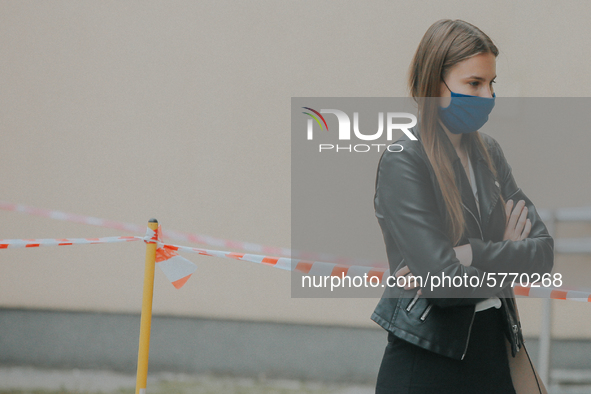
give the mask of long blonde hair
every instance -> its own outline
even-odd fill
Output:
[[[431,25],[423,37],[417,49],[410,67],[408,81],[410,94],[418,104],[418,110],[421,139],[428,158],[432,166],[443,196],[446,210],[447,235],[453,245],[458,245],[464,232],[465,222],[461,196],[454,173],[450,156],[444,146],[446,135],[437,128],[439,102],[431,97],[439,97],[441,82],[454,65],[477,54],[491,53],[496,57],[499,51],[490,38],[475,26],[465,21],[444,19],[438,21]],[[479,150],[496,179],[497,175],[495,167],[479,132],[463,134],[461,145],[470,153],[475,149]],[[504,211],[505,203],[501,195],[500,200]]]

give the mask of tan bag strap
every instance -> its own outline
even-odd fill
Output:
[[[547,390],[543,382],[539,376],[534,366],[524,345],[517,353],[515,357],[512,357],[511,352],[511,346],[508,340],[505,338],[511,376],[515,390],[517,394],[548,394]]]

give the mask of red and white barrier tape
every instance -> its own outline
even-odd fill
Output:
[[[343,277],[351,277],[367,275],[368,279],[374,276],[378,277],[381,284],[387,285],[386,281],[390,273],[389,269],[363,266],[350,266],[325,262],[301,260],[281,257],[247,254],[174,245],[166,244],[162,244],[162,248],[174,251],[182,251],[196,253],[201,255],[232,259],[251,262],[275,267],[281,269],[291,271],[296,271],[310,275],[332,276]],[[517,296],[537,298],[546,298],[576,301],[591,302],[591,292],[548,287],[526,287],[518,285],[513,287],[514,291]]]
[[[281,257],[249,254],[189,247],[169,244],[163,244],[163,248],[175,251],[183,251],[197,253],[201,255],[219,257],[251,262],[266,265],[285,270],[292,271],[296,271],[312,275],[321,275],[340,276],[343,274],[346,276],[362,276],[366,273],[368,277],[377,276],[382,282],[389,274],[389,269],[379,268],[364,266],[352,266],[325,262],[304,260]]]
[[[88,216],[79,215],[60,211],[43,209],[25,205],[0,201],[0,209],[8,211],[18,212],[60,220],[91,225],[108,228],[116,229],[136,233],[142,233],[146,227],[135,224],[109,220]],[[205,235],[193,234],[178,231],[166,230],[161,235],[165,238],[214,246],[262,253],[277,254],[287,256],[291,255],[292,251],[288,248],[273,247],[265,246],[249,242],[235,241],[217,238]]]
[[[190,261],[179,255],[174,250],[165,248],[163,247],[162,238],[162,229],[160,225],[156,231],[148,228],[145,236],[144,241],[148,243],[157,242],[158,246],[156,252],[156,264],[162,271],[175,288],[180,289],[187,281],[196,269],[196,265]]]
[[[177,251],[196,253],[206,256],[217,257],[257,263],[289,271],[295,271],[311,275],[346,277],[377,277],[382,285],[387,285],[386,281],[390,273],[389,269],[364,266],[347,265],[317,261],[312,261],[265,255],[247,254],[166,244],[162,242],[162,230],[159,225],[157,232],[148,228],[145,237],[131,236],[92,238],[36,239],[16,239],[0,240],[0,249],[41,247],[46,246],[62,246],[78,244],[98,244],[135,241],[154,242],[158,244],[156,255],[156,263],[176,288],[181,288],[196,269],[195,264],[179,255]],[[591,292],[548,287],[527,287],[516,285],[513,290],[517,296],[591,302]]]
[[[587,291],[567,290],[559,288],[545,287],[523,287],[518,285],[513,287],[516,295],[525,297],[546,298],[561,300],[567,300],[585,302],[591,302],[591,292]]]
[[[110,228],[136,233],[140,233],[143,232],[145,227],[134,224],[108,220],[98,218],[89,216],[78,215],[64,212],[33,207],[21,204],[17,204],[1,201],[0,202],[0,209],[10,211],[45,217],[53,219],[77,223],[87,224],[101,227]]]
[[[127,242],[141,240],[144,238],[132,236],[122,236],[120,237],[87,238],[47,239],[12,239],[0,240],[0,249],[17,248],[25,248],[51,246],[64,246],[78,244],[101,244],[106,243]]]
[[[273,255],[298,257],[304,259],[320,260],[351,265],[357,263],[379,266],[386,266],[386,262],[361,261],[353,259],[341,257],[330,254],[324,254],[294,251],[288,248],[266,246],[254,243],[217,238],[206,235],[194,234],[170,230],[164,230],[161,235],[162,237],[180,241],[208,245],[216,247],[234,249],[257,253]],[[23,213],[60,220],[91,225],[136,233],[142,233],[145,227],[130,223],[121,222],[93,217],[74,214],[58,211],[38,208],[25,205],[0,201],[0,209],[3,210]]]
[[[144,240],[142,241],[149,243],[157,242],[161,245],[160,238],[161,230],[160,226],[156,232],[148,228],[145,237],[131,236],[108,237],[96,238],[74,238],[52,239],[12,239],[0,240],[0,249],[19,248],[26,248],[52,246],[65,246],[79,244],[98,244],[137,241]],[[196,268],[194,264],[171,250],[159,246],[156,251],[156,264],[163,272],[173,285],[178,289],[184,285]]]

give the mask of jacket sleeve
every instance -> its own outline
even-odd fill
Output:
[[[484,241],[476,238],[469,238],[473,255],[472,266],[488,272],[501,273],[525,273],[529,275],[536,273],[543,275],[552,271],[554,260],[554,243],[532,202],[517,185],[512,174],[511,168],[507,162],[500,146],[497,141],[492,138],[494,149],[493,153],[499,179],[501,183],[501,192],[505,201],[511,199],[516,203],[520,200],[524,200],[528,211],[528,217],[531,221],[532,227],[528,238],[520,241],[507,240],[499,242]]]
[[[430,287],[429,277],[445,275],[452,278],[458,276],[477,276],[481,279],[486,274],[481,268],[462,265],[456,257],[452,244],[445,232],[444,220],[438,208],[429,169],[421,154],[413,147],[399,152],[384,151],[378,167],[374,203],[377,218],[386,225],[389,235],[384,241],[395,243],[412,275],[422,277],[424,281],[421,287],[423,296],[429,298],[432,303],[442,307],[461,305],[472,305],[496,294],[510,283],[500,286],[492,287],[484,286],[477,288],[470,286],[458,288],[450,286]]]

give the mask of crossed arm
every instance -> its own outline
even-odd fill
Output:
[[[531,221],[527,216],[528,210],[524,200],[519,200],[515,206],[513,200],[508,200],[506,204],[506,226],[503,240],[520,241],[528,237],[531,230]],[[472,264],[472,252],[471,243],[455,247],[453,249],[457,258],[462,265],[469,266]],[[408,266],[404,266],[395,273],[395,277],[403,276],[410,274],[410,278],[416,279]],[[416,288],[418,284],[416,280],[409,280],[404,288],[406,290]],[[419,289],[418,293],[420,296],[423,292]]]

